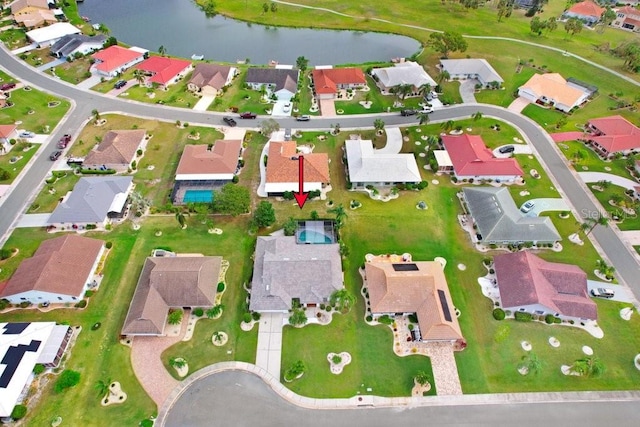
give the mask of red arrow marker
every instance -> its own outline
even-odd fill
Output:
[[[300,155],[298,159],[299,161],[299,189],[298,193],[294,193],[294,196],[297,202],[299,207],[302,209],[308,197],[308,193],[303,193],[304,179],[304,156]]]

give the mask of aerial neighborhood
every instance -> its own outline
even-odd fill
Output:
[[[610,422],[629,421],[640,390],[640,286],[636,278],[640,262],[640,7],[637,1],[569,1],[431,2],[418,12],[402,3],[346,3],[340,11],[332,2],[265,3],[200,0],[186,5],[158,4],[152,9],[122,0],[5,0],[0,11],[0,423],[16,425],[70,425],[209,426],[214,412],[222,425],[282,425],[326,409],[324,420],[340,425],[357,415],[358,423],[378,425],[383,418],[416,425],[431,416],[434,425],[451,422],[440,403],[456,407],[460,424],[475,425],[488,408],[499,408],[506,423],[523,419],[512,403],[566,406],[567,424],[590,424],[603,401],[617,400],[621,407]],[[540,423],[558,422],[553,411],[540,410]],[[227,411],[251,399],[246,411]]]

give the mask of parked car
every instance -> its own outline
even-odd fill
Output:
[[[432,106],[426,106],[419,112],[424,113],[432,113],[434,111]]]
[[[62,139],[60,140],[59,140],[57,144],[57,148],[59,148],[63,149],[67,147],[68,143],[66,140]]]
[[[289,113],[291,110],[291,104],[292,103],[288,102],[283,106],[283,112],[285,113]]]
[[[592,296],[596,297],[605,298],[609,299],[614,297],[615,293],[612,289],[606,288],[595,288],[590,290],[590,292]]]
[[[229,117],[224,117],[223,120],[228,126],[233,127],[237,125],[237,123],[233,118]]]
[[[62,151],[54,151],[49,157],[51,161],[55,161],[62,155]]]
[[[402,115],[400,116],[411,116],[417,114],[417,111],[412,109],[403,109],[405,110],[401,110],[400,114]]]
[[[300,121],[309,121],[311,117],[308,115],[302,115],[295,118],[297,119],[295,120]]]
[[[508,145],[500,147],[498,151],[503,154],[512,153],[515,151],[515,147],[512,145]]]
[[[253,113],[249,112],[243,112],[245,113],[241,113],[240,116],[241,119],[256,119],[257,115]]]
[[[11,83],[6,83],[1,85],[0,88],[0,90],[5,91],[10,90],[16,87],[16,83],[14,82],[9,82]]]
[[[28,131],[22,131],[24,132],[20,132],[19,135],[20,138],[33,138],[35,135],[35,133]]]
[[[114,88],[116,89],[120,89],[124,87],[127,83],[125,80],[119,80],[114,84]]]
[[[530,201],[528,201],[520,208],[521,212],[526,213],[530,212],[535,206],[535,203]]]

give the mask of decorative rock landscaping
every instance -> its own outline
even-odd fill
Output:
[[[424,385],[419,384],[414,378],[414,385],[412,389],[412,396],[417,397],[422,396],[431,390],[431,384],[428,382]]]
[[[101,406],[108,406],[114,404],[120,404],[125,402],[127,398],[127,394],[122,391],[120,383],[114,380],[109,386],[109,392],[105,398],[101,402]]]
[[[620,310],[620,317],[624,320],[625,320],[629,321],[633,312],[633,308],[629,307],[627,307]]]
[[[560,346],[560,342],[557,338],[553,337],[549,337],[549,339],[548,341],[551,346],[555,348],[557,348]]]
[[[585,346],[582,347],[582,350],[584,354],[589,356],[593,355],[593,351],[591,347],[585,345]]]
[[[351,363],[351,355],[347,352],[342,352],[338,354],[336,353],[328,353],[327,358],[328,362],[329,360],[331,373],[337,375],[341,374],[345,366]]]
[[[220,331],[215,333],[212,336],[212,341],[213,345],[220,347],[220,346],[224,346],[228,341],[228,334],[224,332]]]
[[[522,341],[521,344],[522,349],[525,351],[531,351],[532,349],[532,345],[527,341]]]
[[[188,365],[184,359],[182,358],[176,358],[177,363],[178,362],[184,362],[186,363],[182,366],[173,366],[173,367],[176,371],[179,377],[183,378],[184,377],[188,374],[189,369]]]
[[[457,266],[460,271],[463,271],[467,269],[465,268],[467,268],[465,264],[459,263],[461,264],[457,264],[459,265]]]
[[[634,364],[636,368],[636,369],[640,370],[640,354],[637,354],[634,359]]]

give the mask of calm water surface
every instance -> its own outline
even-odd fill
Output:
[[[386,34],[343,31],[265,27],[222,17],[206,18],[203,12],[190,0],[86,0],[79,4],[79,15],[91,18],[91,23],[104,23],[110,30],[112,35],[123,42],[155,51],[162,45],[170,55],[189,57],[194,54],[203,55],[210,60],[232,62],[248,58],[251,63],[264,64],[272,60],[293,64],[298,56],[305,56],[314,64],[328,64],[361,63],[375,61],[386,61],[396,57],[409,57],[420,49],[420,43],[408,37]]]

